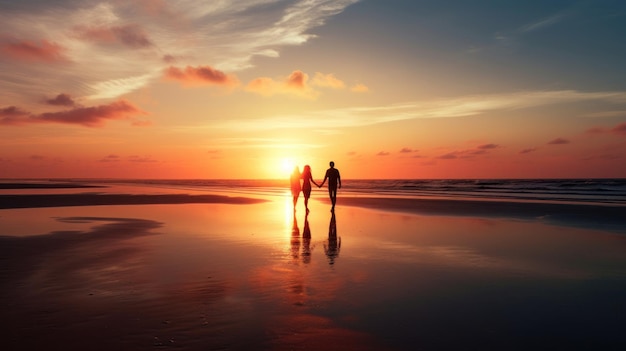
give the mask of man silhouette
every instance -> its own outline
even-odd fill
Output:
[[[319,187],[321,188],[325,183],[328,178],[328,187],[329,195],[332,205],[331,211],[334,211],[335,205],[336,203],[337,189],[341,187],[341,180],[339,171],[334,167],[334,161],[329,161],[330,168],[326,172],[325,177],[323,181]]]

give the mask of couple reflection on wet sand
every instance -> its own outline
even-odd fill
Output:
[[[300,231],[295,213],[294,212],[291,234],[291,255],[294,260],[302,260],[303,263],[307,264],[311,262],[311,254],[314,247],[311,247],[311,232],[307,213],[305,217],[304,227],[302,231],[302,237],[300,237]],[[324,243],[324,250],[330,265],[334,265],[336,259],[339,255],[341,244],[341,238],[337,236],[336,220],[336,216],[333,210],[329,225],[328,238]]]
[[[305,218],[305,222],[302,234],[302,241],[300,235],[300,230],[298,226],[296,216],[294,212],[292,227],[291,246],[291,255],[294,260],[298,260],[301,258],[303,263],[308,264],[311,260],[311,253],[312,249],[310,245],[311,243],[311,236],[310,229],[308,221],[308,213]]]

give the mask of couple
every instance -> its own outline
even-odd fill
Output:
[[[311,192],[311,182],[320,188],[324,185],[327,179],[329,181],[328,185],[329,195],[332,205],[331,211],[334,211],[335,205],[336,203],[337,189],[341,187],[341,180],[339,171],[334,166],[334,162],[330,161],[330,167],[326,172],[324,180],[321,184],[316,183],[313,179],[310,166],[306,164],[301,175],[297,166],[296,166],[291,176],[291,189],[293,198],[294,210],[295,211],[296,206],[300,191],[303,193],[305,206],[307,213],[309,212],[308,206],[308,202]],[[301,178],[303,181],[301,186],[300,182]]]

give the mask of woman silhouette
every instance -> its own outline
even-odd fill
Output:
[[[304,196],[305,207],[308,214],[309,211],[308,206],[308,201],[310,197],[311,191],[311,182],[317,186],[319,187],[319,185],[313,180],[310,166],[305,164],[301,178],[303,179],[302,188],[302,192]]]
[[[301,176],[298,166],[295,166],[295,167],[290,177],[290,181],[291,191],[293,199],[294,210],[295,212],[297,202],[301,191],[301,186],[300,182],[302,177]]]

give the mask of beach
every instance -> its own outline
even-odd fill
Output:
[[[301,197],[294,213],[288,189],[192,188],[77,182],[47,184],[14,182],[0,189],[0,290],[3,345],[9,350],[59,348],[70,350],[473,350],[624,349],[626,317],[626,213],[624,204],[464,198],[417,197],[339,192],[337,208],[332,214],[325,190],[315,189],[307,215]]]

